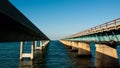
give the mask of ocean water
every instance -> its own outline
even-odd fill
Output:
[[[36,57],[34,61],[29,61],[29,60],[22,62],[21,63],[19,59],[20,49],[20,42],[3,43],[0,43],[0,68],[85,68],[94,67],[95,53],[95,48],[93,43],[93,46],[91,46],[92,50],[91,55],[92,53],[93,57],[77,57],[77,52],[72,52],[71,49],[70,49],[66,47],[61,43],[58,41],[51,41],[48,45],[46,53],[44,55],[39,53],[41,51],[36,51],[36,53],[35,57]],[[31,48],[30,49],[31,45],[31,42],[25,42],[24,51],[24,52],[29,53]],[[120,46],[117,46],[118,56],[119,58],[120,56]],[[38,44],[40,44],[39,42]],[[119,60],[120,62],[120,59]]]
[[[63,44],[58,41],[51,41],[48,45],[46,53],[44,54],[44,58],[41,54],[38,54],[34,57],[38,57],[36,58],[38,59],[34,58],[36,59],[33,61],[29,61],[28,58],[26,62],[26,60],[22,62],[21,63],[19,59],[20,49],[20,42],[3,43],[0,43],[0,68],[75,68],[74,65],[76,62],[77,64],[78,59],[74,59],[77,57],[73,57],[75,56],[71,54],[75,54],[70,52],[72,51],[68,51]],[[30,49],[31,42],[25,42],[24,51],[25,53],[29,53],[31,48]],[[37,52],[39,53],[39,51]],[[43,57],[40,57],[41,56]]]
[[[51,41],[48,46],[47,51],[45,55],[45,60],[44,58],[45,63],[44,61],[45,65],[45,68],[73,68],[71,63],[71,59],[66,50],[64,46],[63,47],[63,43],[62,45],[59,41]]]
[[[20,62],[19,58],[20,54],[20,42],[11,42],[7,43],[0,43],[0,68],[18,68],[19,67],[21,62]],[[25,45],[23,50],[25,54],[26,53],[30,53],[31,52],[30,48],[31,50],[31,42],[25,42],[24,45]]]
[[[19,47],[19,42],[15,42],[13,43],[0,43],[0,68],[18,68],[19,64],[19,53],[20,47],[19,49],[20,45]]]

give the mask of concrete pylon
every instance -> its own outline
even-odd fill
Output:
[[[73,41],[71,47],[72,45],[72,51],[77,51],[78,50],[77,47],[78,46],[77,42]]]
[[[104,68],[107,67],[105,68],[113,67],[117,67],[118,65],[118,57],[116,49],[104,44],[96,44],[95,47],[96,45],[96,50],[95,63],[95,67],[98,68]]]
[[[42,41],[38,41],[40,42],[39,47],[36,40],[35,42],[36,43],[35,46],[35,50],[42,50],[42,43],[43,45]]]
[[[78,55],[91,55],[90,51],[90,47],[88,43],[80,42],[78,42]]]
[[[23,52],[24,42],[22,40],[20,43],[20,60],[22,60],[24,58],[31,58],[29,59],[33,60],[34,56],[35,42],[33,40],[32,42],[31,49],[31,53],[25,53]]]

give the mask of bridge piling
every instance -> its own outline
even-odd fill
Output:
[[[117,51],[119,63],[119,68],[120,66],[120,45],[117,45],[116,49]]]
[[[73,41],[72,41],[71,45],[72,43],[72,51],[77,51],[78,50],[77,47],[77,42]]]
[[[20,60],[21,62],[23,58],[31,58],[29,59],[33,60],[34,56],[35,42],[33,40],[32,42],[31,49],[31,53],[24,53],[23,50],[24,46],[24,42],[22,40],[20,43]]]
[[[23,50],[24,46],[24,42],[22,40],[20,43],[20,60],[21,62],[23,58],[30,58],[32,61],[34,58],[34,54],[36,49],[40,49],[42,53],[48,43],[50,42],[48,41],[40,41],[40,46],[38,48],[37,43],[37,41],[32,41],[31,49],[31,53],[24,53]]]
[[[37,41],[35,41],[35,50],[42,50],[42,41],[40,41],[40,45],[38,47]]]
[[[96,50],[95,61],[95,65],[97,68],[106,67],[117,67],[118,65],[118,57],[116,49],[104,44],[96,44]]]
[[[80,56],[87,55],[91,55],[90,51],[90,47],[88,43],[80,42],[79,41],[78,50],[78,55],[82,55]]]

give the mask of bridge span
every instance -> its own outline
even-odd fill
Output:
[[[120,42],[120,18],[117,19],[113,20],[109,22],[107,22],[103,24],[93,27],[78,33],[74,34],[63,39],[61,39],[61,41],[63,44],[72,48],[72,50],[78,50],[78,55],[92,55],[93,58],[94,56],[94,66],[97,67],[114,67],[119,66],[118,63],[120,64],[119,59],[118,61],[118,57],[120,57],[118,53],[120,51],[116,49],[119,48]],[[94,49],[91,48],[93,47]],[[96,54],[91,54],[94,53]]]
[[[41,49],[46,45],[48,44],[49,40],[49,38],[42,32],[28,19],[17,9],[7,0],[0,0],[0,42],[21,42],[20,45],[20,60],[22,60],[24,58],[30,58],[32,60],[34,56],[34,52],[35,48],[37,49]],[[23,52],[24,42],[27,41],[32,41],[31,49],[31,53],[25,53]],[[39,41],[41,42],[40,45],[42,47],[34,47],[38,45],[36,42]]]
[[[89,29],[83,31],[72,35],[60,40],[63,44],[69,47],[73,50],[77,50],[78,51],[78,55],[83,56],[92,55],[92,58],[93,56],[95,60],[94,63],[95,67],[115,67],[120,66],[117,64],[120,64],[120,61],[118,61],[118,58],[120,58],[120,56],[118,55],[120,51],[116,49],[120,48],[120,18],[111,21]],[[32,61],[34,57],[34,50],[37,49],[41,49],[45,47],[49,42],[50,39],[42,32],[28,19],[18,10],[7,0],[0,0],[0,42],[20,42],[20,60],[22,60],[24,58],[30,58]],[[23,52],[24,42],[27,41],[32,41],[31,49],[31,53],[25,53]],[[41,43],[39,47],[37,47],[38,43],[37,45],[36,41],[40,41]],[[94,49],[91,48],[93,47]],[[94,52],[95,54],[92,53]]]

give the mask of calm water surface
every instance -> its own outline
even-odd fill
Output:
[[[73,53],[69,50],[67,50],[65,46],[58,41],[51,41],[48,45],[46,53],[45,52],[44,56],[41,54],[39,50],[37,51],[36,52],[35,59],[34,61],[30,61],[27,59],[23,60],[25,61],[20,62],[19,60],[20,44],[19,42],[9,43],[0,43],[0,68],[74,68],[79,66],[80,65],[75,65],[75,64],[80,62],[76,61],[79,59],[75,59],[75,53]],[[25,43],[24,50],[24,52],[28,53],[29,51],[30,53],[30,48],[31,42],[27,42],[29,43]],[[83,64],[85,67],[84,63]],[[81,61],[83,61],[82,59]]]
[[[93,58],[87,57],[77,57],[77,52],[72,52],[71,49],[70,49],[66,47],[58,41],[51,41],[48,45],[46,53],[44,55],[38,50],[35,51],[35,60],[33,61],[29,61],[29,59],[26,59],[22,62],[19,61],[19,53],[20,49],[18,48],[20,48],[20,44],[19,42],[9,43],[0,43],[0,68],[88,68],[93,66],[94,56]],[[31,42],[29,42],[25,43],[24,53],[25,52],[27,53],[30,52],[30,48]],[[93,50],[92,54],[95,55],[95,53]],[[120,47],[117,48],[119,52],[120,48]],[[94,47],[90,47],[93,48],[94,50]]]

